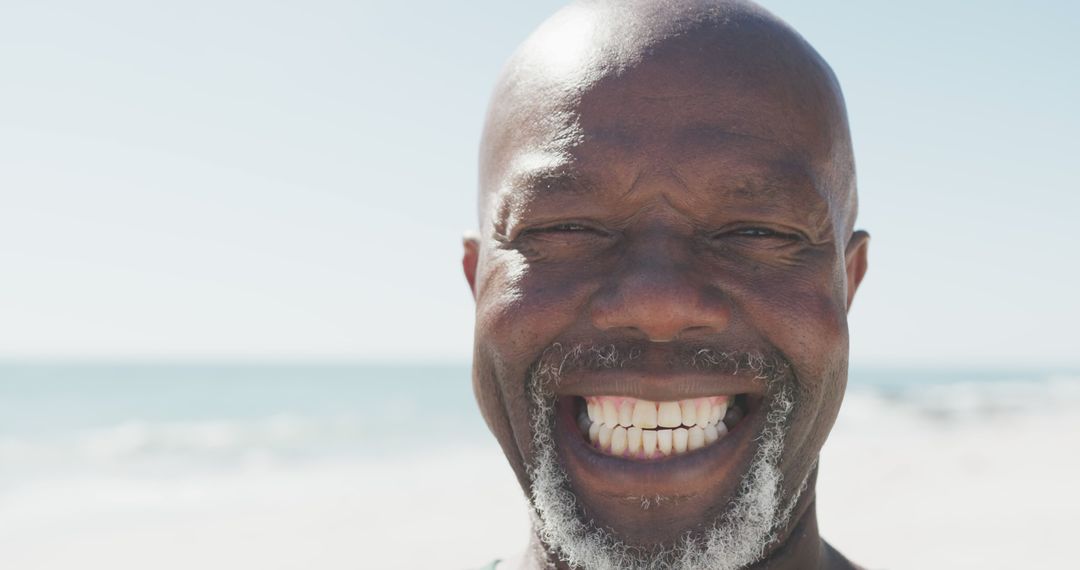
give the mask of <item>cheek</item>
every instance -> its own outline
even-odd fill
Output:
[[[846,301],[843,288],[844,276],[837,257],[823,253],[803,265],[755,272],[739,287],[742,307],[751,326],[788,357],[799,373],[803,390],[814,390],[835,366],[838,361],[846,360],[848,339],[847,332]]]
[[[835,286],[836,276],[830,267],[821,267],[820,271],[789,275],[781,279],[767,279],[755,285],[746,309],[759,332],[791,361],[796,375],[795,396],[796,404],[790,423],[787,460],[795,462],[792,468],[800,471],[811,467],[837,416],[846,386],[848,346],[848,333],[843,289]]]
[[[476,341],[495,353],[502,362],[530,365],[546,347],[558,339],[563,332],[571,328],[586,314],[585,308],[589,294],[588,278],[582,275],[580,268],[539,267],[531,264],[517,252],[499,251],[490,255],[477,301]]]
[[[580,273],[554,271],[530,266],[525,258],[515,252],[495,251],[482,263],[478,278],[474,357],[474,390],[486,420],[509,457],[531,456],[531,423],[526,385],[529,368],[549,345],[574,326],[584,313],[581,309],[589,296]],[[514,462],[520,478],[524,476],[523,463]]]

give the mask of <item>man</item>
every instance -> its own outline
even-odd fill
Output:
[[[465,238],[464,271],[477,303],[473,381],[478,404],[533,506],[535,537],[530,549],[514,566],[533,568],[851,568],[851,564],[819,537],[815,514],[817,457],[838,412],[846,384],[848,340],[846,314],[867,266],[868,234],[855,230],[856,188],[851,144],[841,91],[828,65],[797,33],[756,5],[739,1],[608,1],[580,2],[557,13],[530,37],[508,63],[493,95],[480,152],[479,234]]]

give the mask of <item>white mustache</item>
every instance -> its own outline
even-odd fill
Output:
[[[554,380],[571,371],[584,370],[632,369],[644,362],[650,349],[646,344],[638,342],[604,343],[581,342],[570,344],[555,342],[547,347],[531,368],[530,377],[543,381]],[[792,370],[790,363],[781,356],[760,351],[749,351],[685,344],[664,347],[665,365],[671,368],[728,374],[752,374],[756,378],[772,383]]]

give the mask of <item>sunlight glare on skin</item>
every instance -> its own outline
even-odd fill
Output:
[[[594,38],[597,28],[594,21],[597,16],[596,12],[572,7],[557,14],[551,21],[538,35],[537,40],[543,43],[543,49],[531,63],[539,67],[535,71],[552,78],[566,77],[579,72],[583,62],[589,61],[594,50]]]

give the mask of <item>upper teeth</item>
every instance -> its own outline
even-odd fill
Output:
[[[613,455],[646,458],[695,450],[716,441],[728,431],[722,420],[728,410],[729,396],[719,396],[664,402],[655,402],[626,397],[608,396],[586,397],[587,418],[581,418],[583,431],[588,433],[590,441],[602,450]]]

